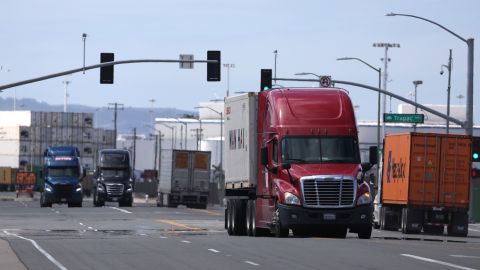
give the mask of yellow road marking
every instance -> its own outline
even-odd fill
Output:
[[[201,209],[189,209],[192,211],[200,212],[205,213],[216,216],[220,216],[223,214],[220,214],[220,213],[207,210]]]
[[[196,230],[194,231],[202,230],[201,228],[191,227],[187,225],[180,223],[176,222],[172,220],[159,219],[158,221],[162,223],[168,224],[171,225],[182,228],[190,230]]]

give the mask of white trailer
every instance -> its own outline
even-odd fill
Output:
[[[158,189],[157,206],[161,206],[176,207],[181,204],[194,208],[206,208],[208,200],[211,169],[211,152],[205,151],[179,150],[173,149],[162,150],[159,182]]]

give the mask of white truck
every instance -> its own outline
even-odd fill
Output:
[[[207,205],[209,193],[209,186],[211,171],[211,152],[207,151],[198,151],[171,149],[162,150],[160,171],[158,189],[157,206],[161,207],[165,206],[172,207],[176,207],[180,204],[185,205],[190,208],[198,208],[205,209]]]

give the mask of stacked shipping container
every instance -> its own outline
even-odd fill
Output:
[[[63,145],[70,145],[75,146],[80,150],[82,158],[83,164],[90,168],[94,168],[95,155],[99,149],[108,148],[113,148],[115,139],[113,130],[97,129],[93,127],[93,113],[33,112],[27,112],[22,111],[17,113],[9,112],[0,112],[0,166],[16,168],[24,164],[29,164],[35,166],[42,166],[43,162],[43,152],[48,146]]]

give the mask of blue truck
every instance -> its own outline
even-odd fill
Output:
[[[127,150],[113,149],[103,149],[99,151],[98,158],[93,180],[93,202],[95,207],[100,207],[105,205],[105,202],[118,202],[119,207],[131,207],[133,202],[133,175],[130,156],[130,152]]]
[[[81,182],[85,175],[85,170],[82,169],[79,150],[75,147],[71,146],[57,146],[53,147],[48,147],[44,152],[44,164],[43,171],[44,183],[41,189],[40,207],[51,207],[53,203],[62,204],[68,204],[68,207],[82,207],[83,195]]]

